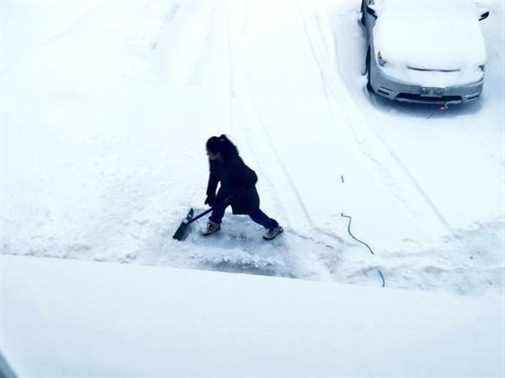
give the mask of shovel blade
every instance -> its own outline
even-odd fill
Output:
[[[192,219],[194,214],[194,210],[190,209],[187,215],[184,220],[179,226],[173,236],[173,239],[180,241],[182,241],[186,239],[189,234],[191,230],[191,224],[189,223]]]
[[[181,241],[185,240],[188,236],[190,232],[190,227],[191,225],[184,222],[182,222],[176,231],[173,236],[173,239],[180,241]]]

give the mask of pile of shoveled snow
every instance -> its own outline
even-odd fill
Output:
[[[0,256],[1,305],[0,318],[0,348],[19,377],[175,376],[180,377],[328,377],[332,376],[375,377],[502,377],[504,373],[504,312],[502,298],[490,296],[477,297],[372,288],[247,275],[153,267],[6,256]]]

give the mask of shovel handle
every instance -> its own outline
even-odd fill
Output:
[[[211,208],[207,210],[193,218],[189,220],[186,220],[185,223],[189,225],[212,211],[214,209],[212,208]]]
[[[198,215],[195,217],[189,220],[186,220],[185,223],[189,225],[190,224],[194,222],[204,216],[211,212],[214,208],[216,206],[214,206]],[[232,197],[229,197],[224,200],[224,203],[230,202]]]

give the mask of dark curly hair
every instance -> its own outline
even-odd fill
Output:
[[[226,135],[222,134],[220,137],[215,136],[211,137],[207,140],[206,145],[207,150],[213,153],[220,153],[224,160],[227,160],[235,156],[238,156],[239,154],[237,147],[230,141]]]

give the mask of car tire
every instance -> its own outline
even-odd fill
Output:
[[[371,84],[371,59],[370,48],[368,48],[367,53],[366,60],[366,64],[367,84],[367,90],[371,93],[375,93],[375,92]]]

